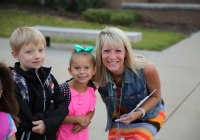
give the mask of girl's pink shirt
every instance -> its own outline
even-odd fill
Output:
[[[96,96],[93,88],[89,87],[88,87],[87,91],[83,93],[79,93],[74,90],[71,88],[70,87],[71,97],[71,101],[68,108],[69,110],[69,114],[67,115],[74,116],[88,115],[86,114],[94,110],[96,103]],[[85,129],[78,133],[72,133],[72,129],[73,129],[75,125],[73,124],[62,124],[59,129],[57,133],[57,140],[88,140],[88,128]]]
[[[9,116],[11,115],[4,112],[0,112],[0,129],[1,127],[0,134],[0,140],[5,140],[16,133],[17,129],[16,130],[16,126],[11,116]]]

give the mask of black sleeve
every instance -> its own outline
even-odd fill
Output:
[[[64,99],[64,95],[60,92],[59,87],[57,80],[53,77],[53,75],[51,75],[52,77],[52,79],[54,83],[54,96],[53,94],[54,106],[55,108],[53,112],[46,114],[47,116],[43,120],[46,126],[46,134],[51,133],[49,132],[55,131],[59,128],[62,122],[67,115],[68,113],[68,107],[67,100]]]
[[[32,114],[29,108],[27,103],[22,99],[21,93],[18,87],[17,86],[16,84],[15,87],[15,95],[18,102],[19,107],[19,111],[18,116],[20,118],[20,122],[18,128],[16,129],[20,132],[29,131],[31,131],[33,126],[32,123]]]

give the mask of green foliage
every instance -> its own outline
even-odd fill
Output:
[[[75,6],[77,7],[77,11],[83,11],[89,8],[93,7],[94,4],[96,0],[75,0],[75,4],[77,4]]]
[[[77,12],[81,12],[89,8],[100,7],[104,7],[106,4],[106,0],[48,0],[46,3],[51,7],[55,9],[64,9],[73,11]]]
[[[23,26],[34,26],[38,25],[53,26],[59,27],[76,28],[93,29],[97,29],[101,30],[107,26],[110,26],[106,24],[105,25],[91,22],[73,20],[66,18],[57,17],[39,14],[37,14],[29,12],[25,12],[14,10],[0,10],[0,18],[1,16],[0,23],[0,37],[5,37],[9,38],[13,31],[17,28]],[[181,40],[186,37],[186,36],[180,33],[167,31],[163,30],[147,29],[130,27],[120,26],[116,26],[124,31],[135,32],[141,32],[142,34],[142,41],[137,43],[132,43],[132,47],[136,49],[157,50],[161,50],[168,47],[173,44]],[[95,45],[95,40],[81,40],[77,39],[59,38],[52,38],[52,41],[59,42],[71,43],[88,44]]]
[[[12,6],[15,5],[22,5],[20,4],[27,5],[36,5],[40,4],[40,0],[0,0],[0,4],[8,4]]]
[[[124,13],[116,13],[118,14],[113,14],[110,18],[110,23],[114,25],[129,25],[133,23],[134,19],[131,15],[128,15]]]
[[[148,30],[141,29],[140,31],[142,32],[142,41],[134,44],[132,44],[132,47],[136,49],[148,50],[152,50],[159,51],[164,49],[181,40],[185,38],[186,36],[181,33],[174,32],[161,30],[156,29]],[[150,31],[149,33],[147,32]]]
[[[59,11],[62,9],[64,9],[64,10],[70,5],[71,1],[72,0],[45,0],[45,4],[46,6],[56,10],[60,10]]]
[[[120,25],[124,25],[128,26],[135,23],[138,19],[138,15],[135,11],[131,10],[119,10],[101,9],[97,9],[91,8],[89,9],[88,9],[82,13],[82,17],[86,20],[92,22],[102,23],[105,24]]]
[[[87,21],[99,23],[105,23],[105,24],[109,23],[110,19],[111,14],[112,16],[113,11],[105,9],[97,9],[99,10],[91,8],[89,9],[88,9],[82,13],[83,18]]]

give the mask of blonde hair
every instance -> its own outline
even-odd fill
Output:
[[[133,54],[131,44],[129,39],[125,33],[121,30],[115,27],[106,27],[106,28],[102,30],[99,34],[97,38],[96,45],[96,61],[97,69],[95,77],[95,81],[100,87],[105,85],[108,80],[108,78],[106,70],[107,69],[104,65],[102,61],[101,52],[104,45],[107,46],[114,48],[115,47],[124,47],[124,48],[126,52],[126,56],[124,62],[124,66],[129,68],[131,69],[139,76],[138,70],[143,68],[149,64],[151,63],[143,56],[135,54]]]
[[[15,29],[10,38],[10,46],[12,50],[13,51],[17,53],[20,51],[21,47],[30,43],[32,43],[36,45],[38,45],[40,43],[44,44],[45,48],[46,46],[46,42],[44,37],[41,32],[34,28],[30,27],[23,27]]]

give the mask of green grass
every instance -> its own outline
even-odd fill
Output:
[[[105,25],[94,23],[83,21],[72,20],[67,18],[56,17],[47,15],[37,14],[29,12],[26,12],[14,10],[0,10],[0,36],[3,37],[10,37],[10,36],[15,29],[22,26],[31,26],[40,25],[53,26],[73,28],[77,28],[96,29],[101,29],[99,30],[111,25]],[[134,32],[142,32],[142,41],[137,43],[132,43],[132,47],[136,49],[155,50],[159,51],[170,46],[171,45],[185,38],[186,37],[184,34],[173,32],[162,30],[154,29],[150,29],[136,28],[128,27],[116,26],[119,28],[125,31]],[[88,44],[95,45],[95,40],[91,41],[92,40],[85,40],[56,38],[52,38],[53,43],[54,42],[62,42],[75,43]]]

